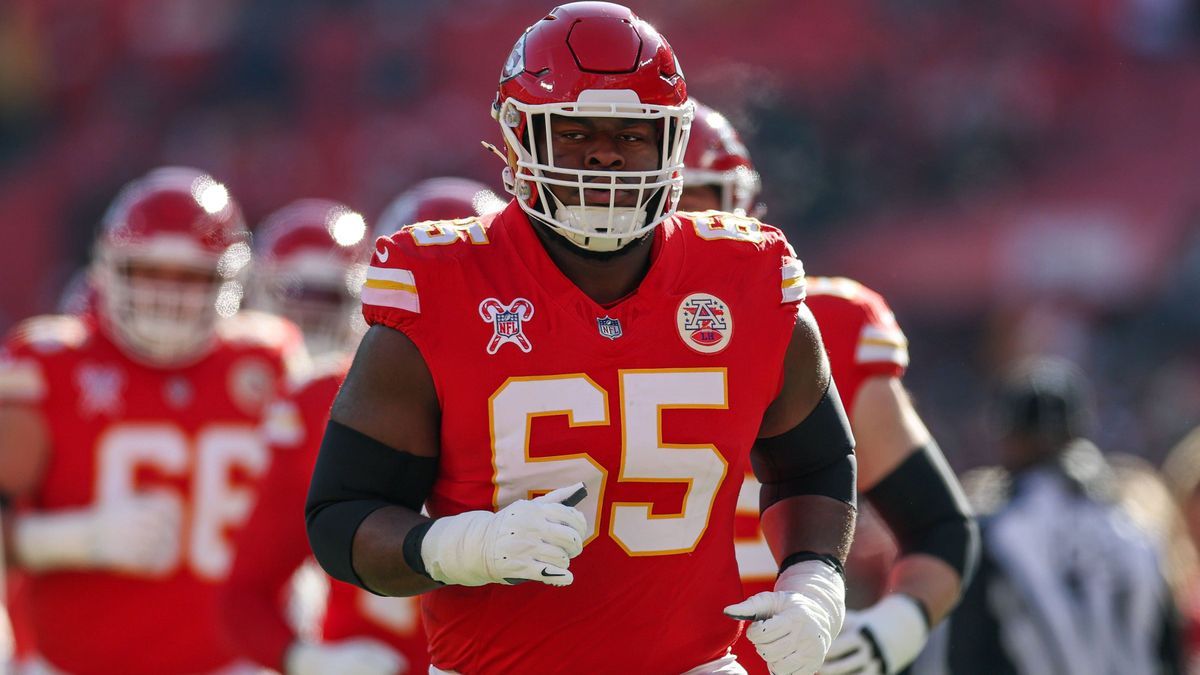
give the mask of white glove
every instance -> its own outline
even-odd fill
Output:
[[[845,612],[845,585],[841,575],[829,565],[818,559],[793,564],[781,573],[772,592],[759,593],[739,603],[726,607],[724,613],[732,618],[753,621],[747,631],[747,636],[774,675],[813,674],[820,668],[834,637],[840,630]]]
[[[285,671],[287,675],[326,675],[330,674],[345,675],[399,675],[408,671],[408,661],[403,655],[378,640],[366,638],[357,638],[331,643],[317,644],[298,642],[289,648],[285,661]]]
[[[135,575],[162,575],[168,573],[180,554],[182,512],[179,502],[164,495],[138,495],[121,501],[83,509],[39,512],[20,516],[15,524],[14,547],[17,558],[26,568],[37,571],[64,569],[107,569]]]
[[[841,633],[836,637],[820,675],[894,675],[914,661],[928,639],[928,626],[923,613],[913,598],[902,594],[890,594],[866,610],[848,612]]]
[[[572,583],[574,577],[568,569],[570,559],[580,554],[587,525],[584,515],[577,509],[563,503],[576,504],[586,493],[581,482],[533,499],[516,501],[498,512],[472,511],[435,520],[422,541],[421,556],[427,572],[433,579],[446,584],[478,586],[490,583],[511,584],[532,580],[555,586],[565,586]]]

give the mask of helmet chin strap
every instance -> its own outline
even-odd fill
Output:
[[[600,209],[586,206],[568,206],[560,204],[555,212],[555,218],[573,228],[587,232],[604,231],[600,228],[618,232],[635,232],[646,221],[646,212],[643,208],[621,207]],[[554,230],[580,248],[598,252],[608,252],[617,250],[640,238],[641,234],[622,237],[601,236],[596,234],[588,235],[552,226]]]

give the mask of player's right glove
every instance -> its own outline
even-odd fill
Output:
[[[473,511],[436,519],[421,541],[421,559],[430,578],[443,583],[477,587],[489,583],[514,584],[529,580],[556,586],[572,584],[573,574],[568,570],[570,559],[580,554],[587,527],[585,516],[573,506],[586,494],[582,482],[549,493],[533,500],[518,500],[498,512]]]
[[[108,569],[130,574],[159,575],[169,572],[181,549],[181,510],[178,501],[160,495],[139,495],[121,501],[88,508],[39,512],[20,516],[15,523],[14,546],[16,559],[26,568],[37,571],[64,569]]]
[[[834,638],[841,628],[845,611],[845,585],[840,573],[827,563],[816,559],[793,564],[781,573],[772,592],[759,593],[739,603],[725,608],[724,613],[732,618],[753,621],[746,634],[768,666],[772,675],[813,675],[821,666]]]
[[[398,675],[408,672],[408,663],[404,656],[383,643],[370,638],[357,638],[331,643],[317,644],[297,642],[288,649],[285,665],[285,675],[323,675],[334,673],[341,675]]]
[[[894,675],[912,663],[920,653],[928,637],[928,625],[923,612],[914,598],[902,594],[894,593],[886,596],[879,602],[865,610],[848,612],[841,632],[834,641],[820,675]]]

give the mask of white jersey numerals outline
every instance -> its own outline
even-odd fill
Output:
[[[184,561],[198,577],[219,581],[226,576],[234,555],[230,532],[245,523],[254,505],[255,495],[251,487],[232,485],[230,478],[238,472],[252,479],[261,475],[269,462],[268,450],[254,427],[242,425],[211,425],[202,429],[192,438],[175,424],[119,424],[106,431],[97,444],[97,505],[124,502],[136,496],[150,494],[161,495],[178,505],[185,532],[171,568],[173,573]],[[142,469],[153,469],[169,477],[177,477],[189,480],[190,500],[168,485],[145,487],[137,483],[136,474]]]
[[[486,231],[477,217],[444,221],[425,221],[406,226],[403,231],[407,232],[411,235],[418,246],[443,246],[453,244],[459,241],[468,241],[474,245],[481,245],[489,243]]]
[[[692,552],[707,529],[714,499],[728,472],[728,464],[714,445],[664,443],[662,436],[662,415],[665,410],[728,409],[727,370],[723,368],[619,370],[622,448],[618,482],[681,483],[688,485],[680,513],[655,513],[653,503],[613,503],[607,533],[630,556],[667,555]],[[597,537],[608,472],[585,452],[549,457],[530,457],[529,450],[533,420],[538,417],[566,415],[570,427],[610,425],[608,393],[584,373],[510,378],[488,400],[493,457],[494,508],[499,509],[515,501],[580,481],[588,487],[587,497],[576,506],[586,516],[588,528],[585,544]]]

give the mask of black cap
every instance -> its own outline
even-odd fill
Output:
[[[1066,439],[1086,436],[1090,412],[1090,387],[1082,371],[1072,363],[1064,359],[1053,357],[1039,357],[1022,363],[1008,373],[1001,384],[998,400],[999,415],[1003,432],[1010,434],[1031,434]]]

